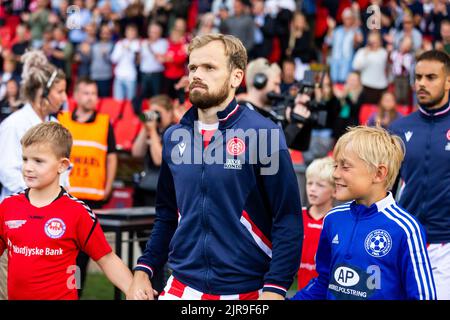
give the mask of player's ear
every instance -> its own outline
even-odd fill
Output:
[[[69,167],[70,165],[70,161],[69,159],[64,157],[60,159],[60,163],[58,169],[58,173],[61,174],[66,171]]]
[[[238,88],[243,80],[244,76],[244,71],[238,68],[235,68],[231,73],[231,77],[230,81],[232,89],[233,88]]]
[[[374,179],[374,183],[384,183],[386,180],[388,172],[388,169],[386,165],[384,164],[379,164],[377,168],[376,169]]]

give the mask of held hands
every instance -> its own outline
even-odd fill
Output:
[[[158,294],[158,292],[152,288],[152,286],[148,276],[145,272],[141,271],[136,271],[131,285],[126,294],[126,300],[155,300]]]

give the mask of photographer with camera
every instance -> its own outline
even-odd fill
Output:
[[[258,58],[249,63],[246,70],[246,77],[247,93],[244,98],[240,99],[238,103],[258,112],[263,116],[268,118],[282,127],[285,135],[288,147],[297,150],[306,150],[309,145],[311,126],[307,123],[311,113],[307,107],[299,102],[307,103],[308,97],[305,95],[297,100],[296,97],[287,94],[282,95],[280,90],[281,78],[281,68],[275,63],[271,64],[264,58]]]
[[[301,86],[301,92],[307,92],[311,99],[306,105],[311,111],[311,115],[309,118],[309,122],[312,127],[311,138],[309,148],[302,154],[306,165],[308,165],[315,159],[325,157],[332,150],[336,136],[336,131],[338,127],[336,121],[341,110],[341,104],[339,100],[334,94],[330,74],[324,71],[317,73],[320,80],[313,73],[307,72]]]
[[[175,123],[174,110],[172,100],[166,95],[158,95],[150,98],[150,109],[144,112],[140,117],[144,124],[132,146],[132,157],[143,159],[144,163],[144,171],[135,175],[135,186],[133,198],[133,207],[144,206],[155,206],[155,202],[158,178],[162,159],[162,138],[165,131],[168,127]],[[162,291],[164,284],[164,272],[155,273],[155,278],[154,286],[157,291]],[[138,238],[148,238],[150,234],[143,232],[137,232]],[[142,250],[145,250],[146,241],[141,241],[139,244]]]

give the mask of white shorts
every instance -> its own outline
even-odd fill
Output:
[[[450,242],[448,243],[436,244],[432,244],[428,245],[427,249],[429,257],[436,288],[437,296],[437,300],[450,300]]]
[[[257,291],[250,292],[241,294],[227,295],[218,295],[206,294],[187,286],[176,279],[171,275],[163,291],[159,296],[158,300],[257,300],[262,293],[262,289]]]

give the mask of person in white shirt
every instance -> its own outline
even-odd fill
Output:
[[[21,94],[22,98],[26,103],[23,108],[13,113],[0,124],[0,145],[2,148],[2,156],[0,156],[0,181],[3,186],[0,198],[0,202],[6,197],[10,195],[25,190],[26,186],[22,176],[22,149],[20,141],[22,137],[28,129],[42,122],[51,120],[50,115],[58,112],[62,104],[67,100],[66,89],[66,77],[63,71],[50,64],[42,51],[35,50],[25,53],[22,58],[23,66],[21,88]],[[0,259],[0,300],[7,298],[6,287],[6,274],[7,252]]]
[[[116,100],[132,100],[134,97],[136,92],[137,76],[137,56],[140,50],[140,43],[138,37],[138,28],[134,25],[127,25],[125,32],[125,38],[118,41],[115,45],[112,53],[111,54],[111,60],[116,66],[114,70],[114,75],[115,77],[113,87],[113,95]]]
[[[167,39],[162,38],[163,27],[157,23],[151,23],[148,28],[148,39],[146,39],[141,42],[140,53],[140,68],[142,84],[141,85],[141,98],[150,98],[161,93],[161,86],[163,79],[164,63],[164,55],[167,53],[168,43]]]
[[[381,96],[388,86],[387,70],[388,54],[386,49],[382,45],[382,41],[380,33],[376,30],[372,30],[368,36],[367,45],[357,51],[353,61],[353,68],[361,73],[361,81],[363,85],[363,95],[364,99],[363,103],[372,104],[377,104],[381,97]]]

